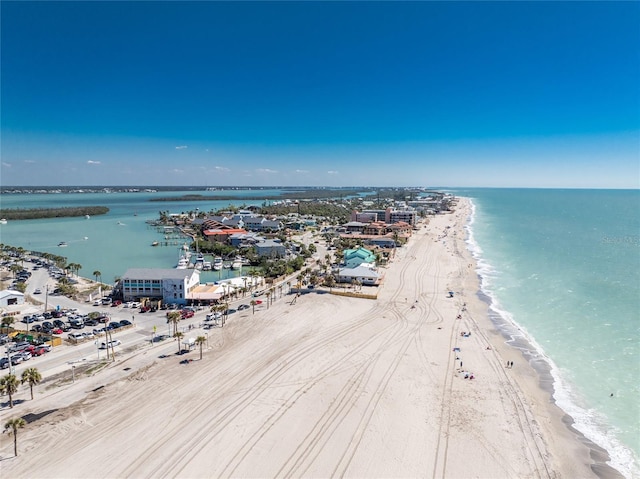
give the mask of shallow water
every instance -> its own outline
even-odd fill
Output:
[[[556,403],[574,418],[576,428],[611,454],[612,465],[629,477],[638,477],[640,394],[638,378],[640,374],[640,235],[640,191],[573,190],[474,189],[456,192],[472,199],[475,206],[470,247],[478,259],[483,291],[493,302],[492,310],[508,323],[515,324],[515,336],[521,335],[536,347],[534,356],[546,360],[552,368]]]

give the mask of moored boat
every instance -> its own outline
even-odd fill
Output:
[[[63,241],[59,243],[58,246],[59,247],[66,247],[67,245],[67,243]]]
[[[215,257],[212,266],[213,270],[218,271],[222,269],[223,267],[223,261],[221,257]]]
[[[151,243],[151,246],[158,246],[159,244],[159,242],[157,241],[155,241]]]

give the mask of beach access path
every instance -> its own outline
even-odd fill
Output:
[[[230,317],[224,328],[211,329],[202,361],[197,352],[188,354],[193,361],[181,363],[183,358],[151,346],[123,355],[99,373],[39,394],[33,401],[23,401],[11,411],[3,410],[3,416],[48,413],[19,432],[20,457],[12,457],[12,444],[4,436],[0,450],[2,474],[7,477],[192,477],[343,477],[516,478],[595,477],[588,466],[588,454],[562,424],[561,415],[538,384],[535,373],[493,328],[487,316],[487,305],[479,300],[475,265],[466,248],[464,227],[470,211],[468,202],[462,199],[455,213],[434,217],[417,231],[406,246],[398,250],[387,270],[377,300],[342,297],[319,290],[296,298],[286,295],[258,313]],[[505,368],[506,361],[514,361],[514,368]]]

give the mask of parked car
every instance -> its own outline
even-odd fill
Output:
[[[15,365],[14,366],[21,363],[22,362],[22,358],[21,356],[16,354],[10,357],[11,363],[11,365]]]
[[[85,339],[85,338],[82,333],[69,333],[68,336],[69,339],[73,341],[81,341]]]
[[[237,309],[238,309],[238,311],[249,309],[250,306],[246,304],[243,304],[239,305]]]
[[[55,328],[52,330],[52,334],[54,334],[59,335],[63,333],[63,330],[60,328]]]
[[[132,325],[132,323],[128,320],[122,320],[119,322],[121,327],[128,326]]]
[[[8,350],[8,352],[16,352],[24,350],[30,346],[32,345],[28,342],[24,341],[20,342],[17,342],[9,345]]]
[[[182,310],[181,313],[182,319],[185,319],[190,318],[194,316],[194,312],[190,310]]]
[[[105,349],[108,347],[117,346],[121,345],[121,341],[117,339],[114,340],[105,342],[101,342],[99,347],[101,348],[99,349]]]
[[[9,359],[5,357],[1,357],[3,358],[0,358],[0,369],[7,369],[9,366]]]
[[[94,339],[95,337],[95,336],[92,332],[88,331],[86,331],[81,333],[85,340],[86,339]]]
[[[116,307],[122,305],[122,301],[118,300],[114,300],[111,304],[111,307]]]
[[[33,356],[40,356],[49,351],[42,346],[40,346],[36,348],[32,353]]]
[[[42,324],[42,328],[45,329],[49,330],[54,329],[54,327],[53,323],[49,322],[50,321],[46,321]]]
[[[114,329],[118,329],[122,326],[121,325],[118,321],[113,321],[108,324],[107,329],[113,330]]]
[[[33,293],[34,294],[41,294],[42,292],[43,291],[39,288],[36,288]]]
[[[32,355],[30,351],[25,350],[18,353],[16,354],[19,355],[21,357],[23,362],[26,361],[30,360],[32,357]]]

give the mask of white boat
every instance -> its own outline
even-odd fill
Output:
[[[157,241],[153,241],[155,242],[152,242],[151,246],[158,246],[159,244],[159,242]]]
[[[0,219],[0,224],[6,224],[9,222],[5,219],[4,218]]]
[[[236,257],[232,263],[231,265],[231,269],[236,270],[238,270],[242,268],[242,258],[240,257]]]
[[[188,265],[189,266],[189,259],[184,256],[180,258],[176,267],[178,269],[187,269]]]
[[[58,245],[58,247],[66,247],[67,245],[67,243],[63,241],[64,242],[60,242]]]
[[[88,215],[85,215],[86,220],[87,219],[90,219],[90,215],[86,214]]]
[[[204,261],[202,267],[202,268],[204,271],[208,271],[212,270],[212,263],[209,261]]]
[[[212,266],[213,270],[218,271],[222,269],[223,267],[223,261],[221,257],[215,257]]]

